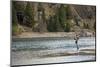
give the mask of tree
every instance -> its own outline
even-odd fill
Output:
[[[16,11],[13,5],[12,10],[12,33],[14,36],[17,32],[18,34],[18,22],[16,14]]]
[[[94,22],[94,29],[96,32],[96,22]]]
[[[24,11],[25,7],[25,3],[23,2],[17,1],[13,1],[11,2],[15,5],[13,5],[17,12],[18,11]]]
[[[65,27],[64,31],[66,32],[70,32],[70,28],[71,28],[70,22],[67,21],[65,25]]]
[[[56,21],[56,17],[54,16],[52,17],[50,17],[49,22],[47,25],[47,28],[49,32],[57,32],[57,28]]]
[[[71,12],[71,10],[70,5],[67,5],[66,8],[66,13],[67,19],[72,19]]]
[[[61,5],[59,9],[59,21],[63,29],[64,29],[65,25],[64,21],[65,23],[67,18],[66,15],[66,7],[63,6],[65,5]]]
[[[25,12],[25,15],[27,22],[26,21],[27,25],[28,26],[33,28],[34,26],[34,16],[32,7],[31,3],[27,2],[26,8],[24,12]]]
[[[89,29],[89,25],[85,23],[84,24],[84,28]]]

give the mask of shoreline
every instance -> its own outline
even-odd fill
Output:
[[[12,35],[12,38],[46,38],[51,37],[49,38],[53,37],[51,38],[55,37],[59,37],[57,38],[61,37],[64,38],[62,37],[69,38],[74,38],[77,33],[80,37],[95,37],[95,33],[94,35],[93,32],[87,32],[83,33],[77,32],[24,32],[18,35]]]
[[[74,40],[74,37],[32,37],[34,38],[30,37],[32,38],[12,38],[12,42],[21,41],[39,41],[52,40],[70,40],[68,39]],[[81,37],[79,38],[83,38],[85,37]],[[89,37],[87,38],[91,38],[93,37]]]

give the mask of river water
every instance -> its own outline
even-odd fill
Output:
[[[51,39],[53,38],[48,39],[50,38],[42,39],[44,38],[38,39],[18,39],[13,41],[12,44],[12,57],[11,55],[12,61],[11,60],[12,64],[13,65],[20,65],[35,64],[39,64],[54,63],[70,62],[90,61],[94,61],[95,60],[95,56],[94,54],[90,54],[96,52],[92,50],[95,50],[95,38],[93,37],[81,37],[78,42],[79,49],[78,51],[75,43],[75,40],[74,39],[62,38],[57,38]],[[80,52],[82,52],[81,50],[85,50],[83,52],[84,52],[84,54],[80,54]]]

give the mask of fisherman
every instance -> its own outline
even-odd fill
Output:
[[[74,38],[77,49],[78,51],[79,49],[78,42],[79,38],[78,34],[77,36],[76,34],[75,38]]]

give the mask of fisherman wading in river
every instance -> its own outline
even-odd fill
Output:
[[[77,49],[78,51],[79,49],[78,42],[79,38],[78,34],[77,36],[76,34],[75,38],[74,38]]]

